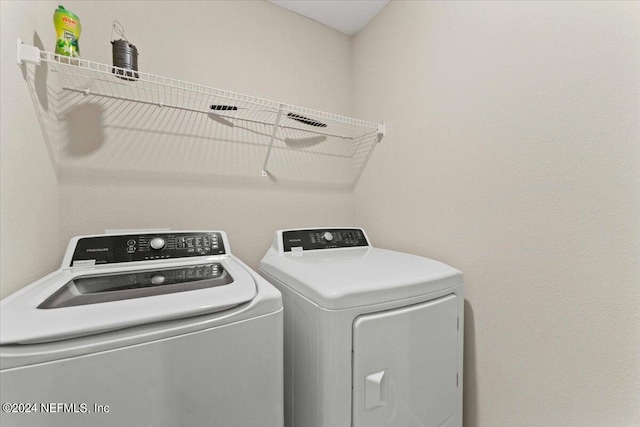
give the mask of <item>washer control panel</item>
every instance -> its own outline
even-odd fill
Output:
[[[303,250],[329,249],[351,247],[367,246],[369,245],[364,234],[361,229],[311,229],[307,230],[291,230],[282,232],[283,244],[283,248],[284,252]]]
[[[158,233],[127,235],[111,235],[87,237],[79,239],[76,245],[71,262],[71,266],[94,264],[104,264],[191,257],[200,256],[226,254],[222,234],[215,232],[168,233]]]

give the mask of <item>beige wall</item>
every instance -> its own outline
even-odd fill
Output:
[[[167,112],[144,116],[145,108],[121,104],[125,114],[104,117],[105,138],[99,147],[85,154],[69,145],[60,147],[60,233],[63,242],[73,235],[122,228],[223,229],[229,234],[233,251],[255,268],[267,249],[276,229],[307,224],[352,223],[353,209],[350,194],[344,190],[324,189],[322,181],[303,185],[292,179],[276,182],[260,176],[265,148],[208,139],[210,131],[217,136],[205,115]],[[81,46],[84,55],[101,62],[111,63],[111,22],[116,18],[125,28],[125,35],[138,47],[140,70],[255,96],[342,114],[350,114],[350,39],[334,30],[263,1],[183,2],[81,2],[65,5],[81,17],[86,34]],[[137,128],[167,130],[168,135],[141,131]],[[125,117],[137,114],[141,121],[133,123]],[[253,134],[239,134],[238,139],[253,139]],[[283,158],[281,152],[273,154],[276,162]],[[135,128],[129,132],[120,130],[119,126]]]
[[[45,95],[38,97],[33,86],[33,71],[20,68],[16,63],[16,37],[20,37],[29,44],[33,44],[36,30],[41,28],[52,29],[52,20],[49,11],[56,7],[54,2],[1,2],[0,3],[0,51],[1,55],[0,92],[0,298],[55,269],[60,262],[59,235],[57,164],[54,138],[45,138],[40,126],[51,125],[50,104],[45,91],[38,87],[38,92]]]
[[[57,92],[57,73],[30,77],[55,106],[48,113],[37,103],[35,110],[45,117],[44,132],[40,132],[27,84],[13,61],[16,35],[32,44],[34,31],[38,33],[46,50],[52,50],[55,41],[52,17],[56,2],[2,2],[2,156],[2,277],[0,295],[5,296],[55,268],[70,237],[74,235],[100,233],[107,229],[156,228],[187,229],[224,229],[230,236],[233,251],[255,268],[268,247],[276,228],[353,223],[353,204],[349,187],[333,181],[335,174],[312,174],[317,170],[328,170],[336,165],[322,164],[323,158],[305,159],[313,163],[301,169],[297,152],[275,152],[270,164],[279,172],[272,179],[260,177],[265,151],[264,139],[236,129],[232,138],[249,144],[216,140],[215,124],[204,115],[171,110]],[[79,43],[83,58],[111,64],[111,26],[114,19],[122,23],[127,37],[139,48],[139,70],[264,98],[350,116],[350,37],[264,1],[163,2],[64,2],[65,7],[80,16],[83,28]],[[297,174],[305,174],[305,181],[297,180]],[[15,249],[18,233],[23,240]],[[32,260],[38,260],[37,267],[31,267]]]
[[[360,224],[366,228],[374,244],[440,259],[464,270],[467,284],[465,408],[466,426],[626,426],[640,423],[640,336],[639,323],[640,195],[638,5],[633,3],[391,2],[369,26],[353,39],[265,2],[64,2],[83,19],[81,47],[84,57],[110,63],[110,23],[117,18],[140,51],[140,68],[146,71],[370,120],[386,120],[388,135],[377,148],[355,192],[323,182],[324,176],[302,184],[292,179],[273,181],[258,177],[263,151],[250,145],[220,144],[207,138],[208,123],[192,116],[148,113],[123,104],[120,115],[86,107],[87,100],[62,108],[48,81],[27,71],[26,78],[12,61],[16,35],[32,44],[35,31],[48,51],[54,40],[51,18],[57,2],[2,2],[1,6],[2,80],[0,296],[5,296],[55,268],[68,237],[113,228],[158,227],[180,228],[222,228],[229,232],[234,252],[256,267],[276,228],[328,224]],[[154,128],[178,130],[170,134],[153,133]],[[279,162],[296,162],[294,155]]]
[[[466,283],[465,426],[625,426],[640,425],[640,217],[640,6],[631,2],[391,2],[353,41],[354,115],[387,122],[388,135],[376,150],[356,191],[357,222],[365,227],[375,244],[440,259],[464,270]]]

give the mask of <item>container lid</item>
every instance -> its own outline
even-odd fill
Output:
[[[66,9],[61,5],[58,5],[58,8],[55,12],[63,13],[69,16],[79,22],[79,18],[77,15],[70,11]]]

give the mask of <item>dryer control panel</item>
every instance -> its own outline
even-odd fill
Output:
[[[284,252],[289,252],[299,250],[305,250],[328,249],[365,246],[369,246],[362,229],[355,229],[340,228],[336,229],[320,229],[298,230],[282,231],[283,245]]]
[[[77,243],[71,261],[71,266],[75,266],[169,259],[213,255],[221,255],[225,253],[224,241],[221,234],[216,232],[197,232],[175,233],[167,232],[124,235],[109,235],[80,238]]]

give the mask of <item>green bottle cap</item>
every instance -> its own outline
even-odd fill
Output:
[[[58,5],[58,9],[55,11],[58,12],[63,13],[69,16],[73,19],[77,21],[79,21],[79,17],[72,12],[68,10],[65,9],[64,6],[60,5]]]

